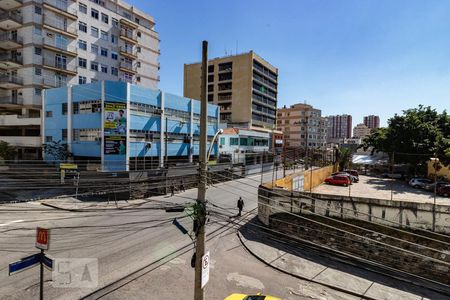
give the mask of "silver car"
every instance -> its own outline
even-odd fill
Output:
[[[430,180],[425,178],[413,178],[409,181],[409,185],[415,188],[426,188],[426,186],[432,183],[434,183]]]

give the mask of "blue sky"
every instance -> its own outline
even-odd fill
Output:
[[[450,108],[450,16],[450,1],[440,0],[407,1],[393,0],[240,0],[215,1],[211,0],[163,0],[141,1],[127,1],[154,16],[161,39],[161,78],[160,89],[182,95],[183,91],[183,64],[201,60],[201,40],[209,40],[209,57],[215,57],[238,52],[253,50],[279,69],[279,107],[305,101],[322,110],[323,115],[347,113],[353,115],[353,124],[361,123],[364,115],[379,114],[383,126],[389,117],[405,109],[415,107],[419,104],[431,105],[440,111]]]

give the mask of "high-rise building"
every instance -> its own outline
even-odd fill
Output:
[[[364,125],[371,129],[378,128],[380,127],[380,121],[379,116],[374,115],[364,116]]]
[[[328,116],[328,132],[327,136],[328,142],[332,142],[339,143],[343,142],[343,139],[352,137],[352,115],[342,115]]]
[[[371,131],[370,127],[369,129],[365,124],[357,124],[353,129],[353,137],[356,138],[364,138],[369,135],[370,135]]]
[[[159,34],[154,30],[155,23],[153,18],[132,6],[120,0],[43,0],[37,1],[25,0],[0,1],[0,68],[0,139],[9,143],[17,148],[18,159],[40,158],[41,141],[40,137],[42,90],[69,85],[90,83],[102,80],[124,81],[156,89],[159,81]]]
[[[278,69],[273,66],[252,51],[237,55],[211,59],[208,62],[208,101],[221,106],[220,115],[222,123],[228,123],[228,126],[234,126],[266,131],[271,131],[275,126],[276,117],[277,97]],[[200,99],[201,93],[201,63],[184,64],[184,96],[189,98]]]
[[[321,116],[321,110],[314,108],[310,105],[306,104],[296,104],[289,107],[284,107],[277,110],[277,129],[283,132],[284,140],[284,146],[288,148],[291,147],[311,147],[315,148],[320,147],[325,147],[327,140],[327,119]]]

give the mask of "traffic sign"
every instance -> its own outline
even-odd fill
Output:
[[[53,259],[52,259],[45,255],[42,255],[42,261],[45,267],[46,266],[49,270],[53,270],[53,266],[54,262]]]
[[[42,227],[37,227],[36,234],[36,247],[39,249],[43,250],[47,250],[49,249],[50,231],[49,229],[41,228]]]
[[[21,260],[9,264],[9,276],[14,274],[18,272],[31,267],[40,263],[41,252],[36,254],[32,255],[21,259]]]
[[[201,288],[205,288],[204,287],[209,280],[210,261],[210,255],[209,250],[202,258],[202,271],[201,284]]]

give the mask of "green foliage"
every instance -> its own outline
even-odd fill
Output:
[[[349,148],[339,148],[337,151],[337,161],[339,164],[339,168],[341,171],[347,169],[349,169],[352,156],[352,150]]]
[[[373,146],[372,153],[381,151],[387,153],[392,157],[392,153],[395,153],[395,163],[409,163],[419,165],[425,163],[430,157],[437,156],[447,165],[450,161],[450,116],[445,112],[439,113],[434,109],[420,105],[418,108],[410,109],[403,111],[403,115],[396,115],[388,120],[388,127],[374,130],[371,135],[364,139],[363,144],[364,151]]]
[[[44,144],[43,149],[44,147],[44,153],[50,158],[55,159],[53,160],[63,161],[67,160],[71,155],[72,154],[68,151],[67,144],[63,143],[60,141],[55,141],[48,143]]]
[[[0,159],[6,160],[10,160],[13,159],[16,152],[15,148],[9,145],[10,144],[4,141],[0,141]]]

